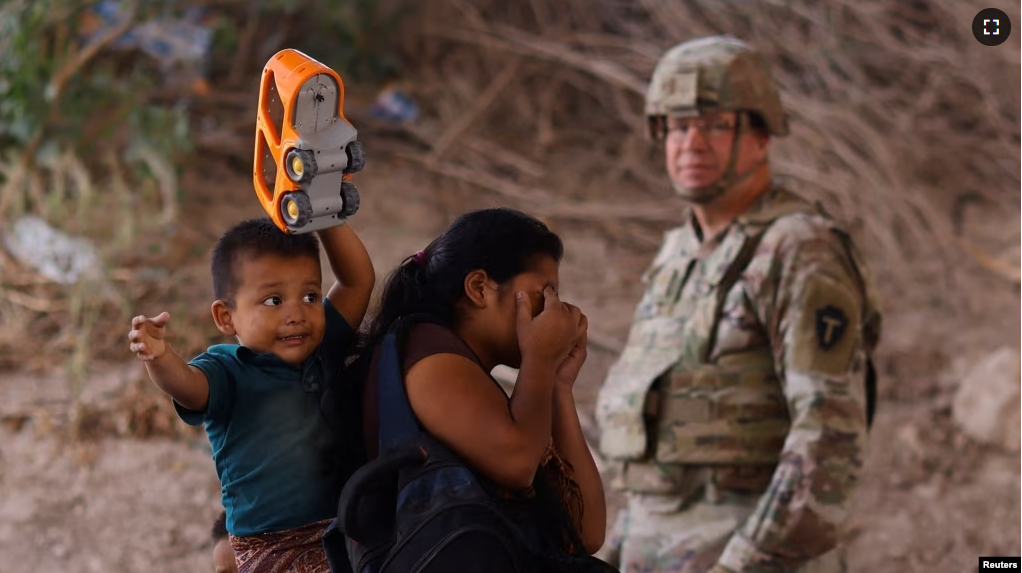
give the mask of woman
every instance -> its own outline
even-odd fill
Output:
[[[541,222],[511,209],[487,209],[463,214],[441,236],[394,271],[384,286],[379,311],[369,328],[367,347],[375,351],[388,329],[399,317],[426,312],[445,324],[416,324],[408,334],[402,355],[406,391],[411,408],[425,430],[460,457],[465,464],[511,496],[533,495],[533,480],[540,465],[567,512],[586,553],[592,555],[604,544],[606,509],[602,482],[581,430],[571,390],[586,356],[587,319],[577,308],[558,299],[558,267],[564,250],[560,239]],[[363,401],[365,444],[369,459],[376,458],[378,445],[376,355],[370,363]],[[489,374],[499,364],[520,369],[518,380],[510,399]],[[565,541],[567,551],[577,550]]]

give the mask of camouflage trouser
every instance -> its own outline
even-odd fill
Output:
[[[705,573],[716,563],[732,535],[754,510],[760,496],[722,493],[717,503],[711,503],[701,496],[686,503],[678,497],[646,494],[629,494],[626,508],[621,511],[604,547],[596,555],[625,573]],[[843,547],[838,548],[809,562],[792,573],[846,573],[846,567]],[[734,573],[762,573],[758,571],[740,571]]]

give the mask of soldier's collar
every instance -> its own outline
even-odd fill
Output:
[[[805,213],[820,212],[820,208],[791,191],[787,186],[776,180],[772,180],[770,189],[755,200],[744,212],[740,214],[715,238],[709,238],[704,235],[693,210],[689,209],[684,217],[684,222],[678,230],[678,238],[689,248],[696,250],[710,250],[726,236],[735,230],[746,232],[749,227],[760,228],[785,215],[800,212]]]
[[[771,188],[760,196],[743,212],[736,216],[734,220],[718,234],[718,239],[727,234],[734,227],[742,227],[748,225],[759,225],[768,223],[776,218],[779,212],[787,212],[778,207],[789,202],[784,200],[778,201],[786,192],[783,188],[772,183]],[[684,221],[681,227],[687,236],[685,238],[697,245],[704,243],[714,237],[706,237],[696,217],[693,209],[688,209],[684,217]]]
[[[814,212],[819,210],[804,199],[795,194],[782,184],[772,181],[770,189],[762,195],[744,212],[737,217],[735,222],[741,225],[761,225],[768,224],[782,216],[797,212]]]

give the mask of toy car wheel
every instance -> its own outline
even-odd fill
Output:
[[[299,228],[303,227],[309,223],[312,217],[312,211],[311,200],[305,192],[298,191],[288,193],[284,196],[281,202],[281,213],[285,222],[290,226],[295,228]]]
[[[341,216],[347,218],[354,214],[358,211],[360,204],[360,196],[356,187],[351,183],[346,181],[342,183],[341,190],[341,195],[343,202]]]
[[[285,169],[288,176],[294,183],[303,183],[309,181],[316,175],[317,165],[312,152],[307,150],[293,149],[287,153],[285,160]]]
[[[356,140],[351,142],[346,146],[345,151],[348,161],[348,166],[344,171],[345,175],[361,171],[365,165],[365,151],[364,146],[361,142]]]

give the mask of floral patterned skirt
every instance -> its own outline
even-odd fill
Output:
[[[230,540],[235,552],[239,573],[331,573],[322,544],[324,532],[332,520],[326,520],[290,530],[242,537],[230,536]]]

